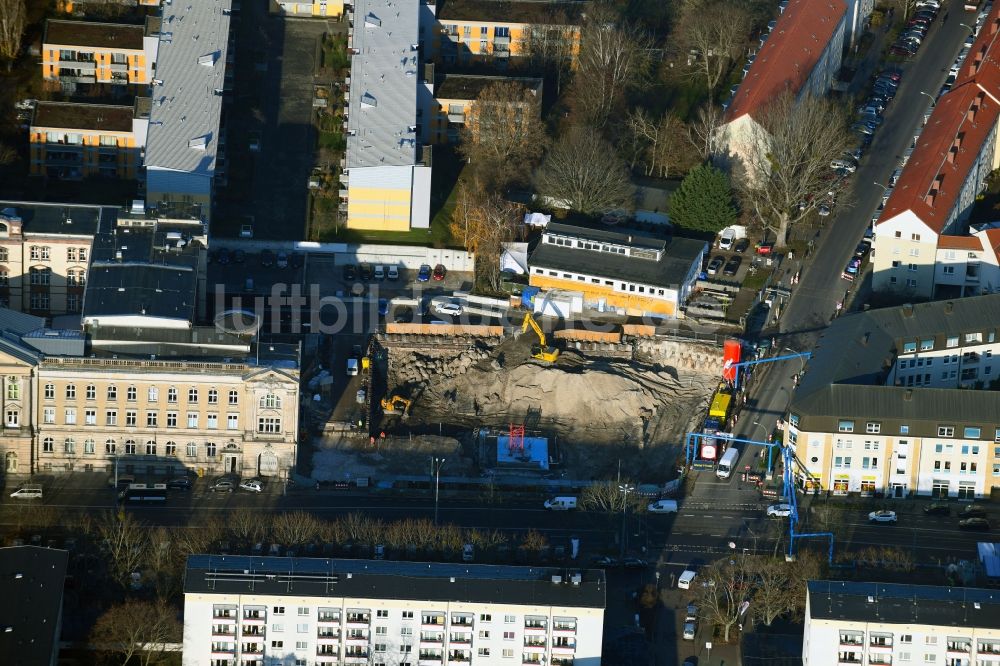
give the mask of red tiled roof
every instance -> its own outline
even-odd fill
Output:
[[[847,11],[847,4],[842,0],[789,0],[787,7],[777,20],[777,24],[759,52],[747,75],[740,84],[726,115],[727,123],[748,113],[752,115],[786,89],[797,92],[805,82],[833,36],[841,19]]]
[[[937,245],[938,249],[960,249],[976,251],[982,250],[982,245],[979,238],[975,236],[965,236],[939,235]]]
[[[993,228],[985,231],[984,233],[988,243],[988,249],[992,250],[999,261],[1000,261],[1000,228]]]
[[[879,224],[884,224],[895,216],[910,210],[938,234],[942,231],[985,141],[1000,117],[1000,2],[991,12],[960,71],[952,90],[939,98],[910,158],[880,217]]]

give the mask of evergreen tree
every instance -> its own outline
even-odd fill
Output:
[[[708,164],[703,164],[691,170],[671,197],[668,203],[668,210],[671,224],[684,230],[717,233],[724,228],[736,222],[737,213],[728,176],[720,170]]]

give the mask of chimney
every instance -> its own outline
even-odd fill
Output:
[[[905,318],[911,318],[914,313],[914,307],[912,303],[908,303],[902,306],[902,313]]]
[[[952,314],[953,312],[954,304],[952,301],[948,301],[944,306],[944,312],[947,314]]]
[[[913,392],[912,389],[907,389],[904,393],[903,397],[904,401],[911,401]]]
[[[958,150],[958,147],[952,146],[949,150],[946,158],[948,163],[954,164]]]
[[[990,34],[993,35],[997,34],[998,30],[1000,30],[1000,18],[996,18],[991,24],[990,30]]]

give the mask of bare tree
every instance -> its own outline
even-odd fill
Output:
[[[310,514],[302,511],[275,514],[272,523],[272,528],[275,538],[283,544],[292,545],[303,544],[318,537],[321,531],[320,521]]]
[[[557,95],[561,93],[562,80],[565,74],[569,72],[574,54],[574,45],[578,39],[579,27],[567,20],[565,11],[553,3],[543,8],[547,15],[523,31],[519,49],[522,54],[526,54],[527,64],[532,71],[542,72],[555,81]]]
[[[129,586],[132,575],[146,559],[149,547],[149,534],[148,527],[127,513],[106,512],[97,525],[97,532],[108,552],[109,564],[113,578],[125,588]]]
[[[617,21],[614,12],[608,7],[597,6],[591,11],[581,34],[581,43],[578,68],[575,79],[577,101],[585,117],[594,127],[603,128],[615,107],[628,89],[636,87],[647,79],[651,65],[650,51],[653,45],[651,37],[636,24],[626,21]]]
[[[263,539],[266,527],[261,513],[246,507],[240,507],[228,515],[227,522],[228,531],[234,539],[244,543],[254,544]]]
[[[463,238],[465,248],[476,255],[475,271],[477,283],[488,291],[499,292],[501,279],[500,262],[504,243],[513,241],[523,213],[521,206],[507,200],[498,193],[491,191],[486,192],[463,183],[460,187],[453,215],[452,229],[454,236]]]
[[[17,159],[17,151],[11,146],[0,143],[0,166],[12,163]]]
[[[644,163],[644,174],[648,176],[656,176],[668,179],[675,169],[682,171],[694,165],[698,160],[692,153],[685,126],[679,118],[668,112],[658,119],[654,118],[644,108],[640,107],[628,114],[626,125],[629,133],[634,137],[629,145],[641,147],[640,157]]]
[[[709,103],[699,108],[695,120],[688,125],[688,136],[689,140],[703,160],[709,160],[714,161],[720,152],[719,137],[719,129],[722,125],[724,117],[721,109],[713,104]]]
[[[0,0],[0,58],[7,61],[8,72],[19,53],[26,22],[26,10],[24,0]]]
[[[578,126],[572,128],[556,143],[543,162],[536,176],[536,186],[541,194],[574,210],[587,214],[599,214],[615,209],[632,207],[635,189],[630,180],[627,167],[611,145],[597,134],[592,128]]]
[[[626,508],[626,501],[629,507],[636,508],[642,503],[636,494],[627,495],[622,491],[621,486],[630,482],[625,481],[619,483],[611,480],[588,485],[581,494],[581,504],[589,510],[611,513],[620,512]]]
[[[107,655],[117,655],[121,664],[137,663],[143,666],[149,666],[166,662],[166,644],[181,641],[182,628],[176,617],[174,610],[162,601],[153,602],[128,599],[122,603],[112,607],[99,617],[91,632],[90,641],[101,652]]]
[[[502,185],[514,174],[525,172],[524,166],[530,165],[543,153],[548,140],[541,118],[541,101],[535,91],[516,81],[501,81],[486,86],[479,94],[466,115],[461,135],[460,151],[472,162],[479,164],[481,174]]]
[[[802,220],[814,209],[839,193],[841,185],[829,179],[831,161],[837,158],[847,146],[849,137],[842,109],[828,100],[810,97],[797,100],[787,91],[773,101],[760,115],[757,126],[748,131],[739,155],[742,161],[742,172],[736,180],[746,208],[754,210],[761,221],[775,232],[777,246],[785,245],[789,228]]]
[[[745,609],[744,602],[748,601],[753,573],[753,558],[746,554],[734,554],[733,556],[721,559],[701,569],[699,575],[703,578],[699,608],[699,613],[707,620],[721,629],[724,642],[729,642],[730,633],[740,622]]]
[[[746,8],[729,0],[717,0],[713,2],[690,3],[682,10],[675,32],[680,38],[681,45],[687,52],[690,64],[687,70],[690,75],[704,80],[710,96],[729,71],[733,62],[740,58],[747,44],[747,37],[750,31],[750,15]]]

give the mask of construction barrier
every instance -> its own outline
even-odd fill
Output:
[[[654,325],[631,324],[624,324],[622,327],[622,331],[623,335],[638,337],[654,337],[656,333],[656,329]]]
[[[487,337],[502,337],[505,329],[501,326],[476,325],[399,323],[386,323],[386,334],[412,334],[419,335],[464,336]]]
[[[601,342],[617,344],[621,342],[621,332],[606,332],[594,331],[583,329],[562,329],[554,332],[554,337],[558,339],[576,341],[584,341]]]

